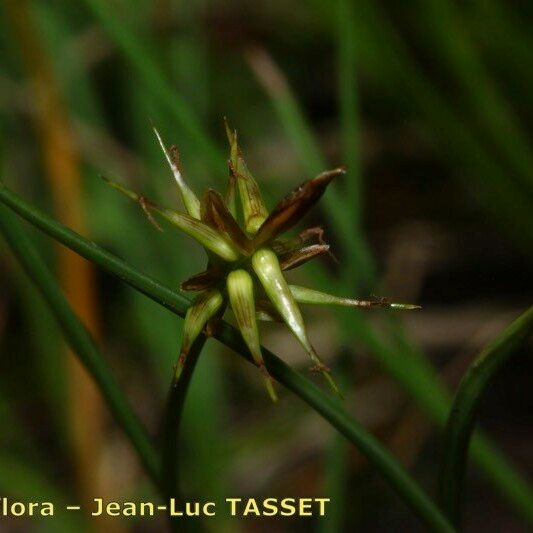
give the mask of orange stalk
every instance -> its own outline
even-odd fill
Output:
[[[34,103],[33,121],[41,148],[44,168],[58,218],[66,225],[82,233],[86,232],[81,200],[81,181],[80,160],[74,145],[70,124],[43,45],[33,22],[26,0],[6,0],[5,5],[14,37],[19,47],[27,74]],[[102,494],[98,473],[101,460],[103,444],[103,408],[100,396],[88,375],[66,347],[69,389],[68,398],[70,422],[75,463],[75,475],[80,497],[86,501]],[[94,271],[92,265],[64,247],[59,246],[57,250],[58,258],[59,279],[70,303],[83,322],[93,334],[98,335],[99,330],[98,309],[94,287]]]

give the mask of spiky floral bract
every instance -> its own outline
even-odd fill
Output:
[[[178,152],[175,147],[167,148],[159,132],[154,128],[157,139],[169,164],[185,208],[185,213],[162,207],[119,184],[106,179],[107,183],[139,204],[152,223],[157,225],[151,213],[159,215],[201,244],[207,252],[208,262],[205,270],[182,282],[181,289],[198,293],[186,315],[181,349],[174,376],[174,384],[178,383],[188,353],[196,338],[203,332],[211,334],[228,306],[232,309],[238,327],[254,361],[263,374],[266,389],[273,400],[277,399],[272,380],[265,366],[261,350],[257,320],[275,320],[283,322],[299,341],[314,363],[313,369],[322,373],[334,391],[339,393],[329,370],[320,359],[310,341],[298,303],[360,307],[382,307],[413,310],[417,305],[392,303],[385,299],[365,300],[338,297],[314,290],[288,284],[283,273],[325,253],[331,254],[329,245],[324,242],[321,228],[309,228],[292,237],[282,237],[283,233],[292,229],[319,200],[332,180],[346,171],[341,167],[329,170],[303,183],[288,194],[269,212],[263,200],[259,186],[247,166],[237,141],[237,134],[225,123],[230,148],[228,185],[224,196],[211,189],[206,190],[200,200],[186,183],[180,169]],[[242,217],[237,217],[237,196],[240,200]]]

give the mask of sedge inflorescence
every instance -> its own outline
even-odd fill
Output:
[[[263,361],[257,320],[272,320],[283,322],[295,336],[313,361],[313,370],[321,372],[334,390],[338,390],[329,370],[319,357],[309,339],[300,309],[299,304],[337,305],[356,307],[384,307],[406,309],[415,309],[416,305],[391,303],[383,299],[365,300],[339,297],[307,288],[288,284],[283,272],[297,267],[314,258],[330,253],[330,246],[324,242],[321,227],[311,227],[292,237],[284,237],[284,233],[293,228],[319,200],[332,180],[346,171],[341,167],[326,171],[300,185],[288,194],[270,211],[266,208],[259,186],[246,165],[237,140],[237,134],[225,124],[230,147],[228,183],[224,195],[212,189],[207,189],[200,200],[189,187],[182,176],[178,151],[175,146],[167,148],[158,131],[154,131],[177,184],[186,213],[159,206],[120,184],[105,179],[109,184],[139,204],[153,224],[159,227],[153,216],[153,212],[162,217],[199,242],[207,253],[208,261],[206,269],[183,282],[180,289],[197,293],[186,314],[181,349],[175,368],[174,383],[178,383],[192,345],[201,333],[213,334],[226,309],[231,308],[242,337],[263,377],[267,391],[273,400],[277,399],[272,378]],[[238,197],[240,201],[239,216],[237,206]]]

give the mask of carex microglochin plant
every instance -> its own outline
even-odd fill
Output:
[[[152,213],[156,213],[199,242],[207,252],[207,268],[181,283],[181,290],[197,293],[186,314],[181,349],[175,368],[174,384],[178,384],[188,354],[195,340],[202,332],[212,336],[227,307],[231,308],[242,336],[256,364],[262,373],[267,391],[273,400],[277,398],[272,379],[265,366],[262,355],[257,320],[282,321],[295,336],[314,363],[312,370],[321,372],[335,392],[339,392],[327,366],[320,359],[309,339],[298,304],[338,305],[356,307],[383,307],[413,310],[417,305],[393,303],[385,299],[364,300],[339,297],[307,288],[288,284],[283,273],[319,256],[330,253],[330,246],[323,240],[323,230],[319,227],[310,227],[293,236],[282,236],[297,224],[318,201],[334,178],[345,173],[345,169],[341,167],[326,171],[296,187],[269,212],[263,200],[259,186],[246,165],[234,131],[226,124],[226,131],[230,147],[228,184],[223,195],[212,189],[207,189],[200,200],[183,179],[177,146],[167,148],[158,131],[154,127],[155,134],[175,178],[186,212],[180,212],[161,206],[115,182],[104,178],[110,185],[138,203],[152,223],[160,229]],[[240,211],[237,205],[240,197]]]

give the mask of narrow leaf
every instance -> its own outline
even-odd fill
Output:
[[[175,370],[174,381],[174,385],[177,384],[184,367],[187,356],[195,340],[199,336],[207,322],[219,311],[223,304],[223,297],[220,291],[213,289],[202,293],[195,299],[186,312],[183,333],[182,345],[180,351],[180,355]]]
[[[317,305],[334,305],[350,307],[365,307],[402,309],[407,310],[420,309],[420,305],[389,302],[387,299],[364,300],[339,297],[315,290],[295,285],[290,285],[290,289],[293,296],[299,303]]]
[[[112,181],[107,178],[103,178],[109,185],[122,193],[142,206],[144,210],[152,210],[158,213],[185,233],[195,239],[206,248],[227,261],[236,261],[239,257],[239,253],[237,249],[217,231],[200,220],[189,215],[172,210],[168,208],[159,207],[155,203],[117,183]]]
[[[177,147],[173,145],[168,151],[157,129],[153,127],[157,139],[170,167],[179,189],[183,203],[189,215],[196,219],[200,219],[200,203],[194,192],[190,189],[184,180],[180,171],[179,154]]]
[[[273,401],[277,400],[271,377],[266,369],[262,355],[257,324],[255,314],[254,290],[253,281],[250,275],[247,271],[241,269],[233,271],[228,275],[227,282],[227,287],[230,303],[242,336],[263,376],[266,388]]]
[[[337,176],[346,172],[343,168],[339,168],[324,172],[313,179],[306,181],[296,188],[278,203],[269,216],[259,229],[255,238],[256,245],[260,245],[293,227],[318,201],[331,181]]]
[[[330,375],[329,371],[320,359],[316,353],[308,338],[302,315],[296,302],[284,277],[277,257],[273,251],[264,247],[252,255],[252,266],[266,293],[275,308],[281,316],[286,324],[302,345],[316,365],[316,370],[321,371],[335,392],[339,393],[338,389]]]

